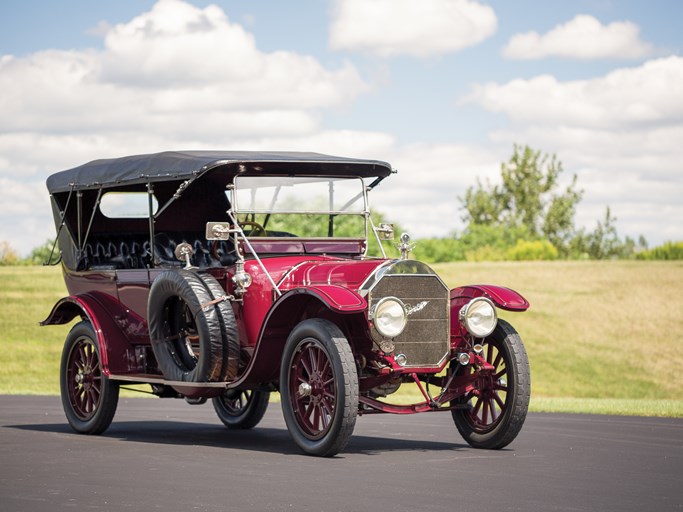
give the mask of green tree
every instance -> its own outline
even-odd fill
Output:
[[[571,251],[574,256],[578,257],[582,256],[594,259],[626,259],[634,257],[637,250],[643,251],[647,246],[647,242],[642,235],[639,237],[638,244],[633,239],[627,236],[621,241],[616,226],[617,218],[613,216],[609,207],[606,207],[604,219],[598,221],[596,227],[592,232],[586,233],[582,231],[576,234],[571,243]]]
[[[34,248],[24,262],[29,265],[42,265],[48,262],[53,248],[54,239],[49,239],[41,245]],[[52,257],[53,262],[59,258],[59,250],[55,247]]]
[[[577,176],[574,175],[569,185],[561,190],[559,178],[563,170],[561,162],[553,155],[544,154],[529,147],[515,145],[513,154],[509,161],[501,165],[501,184],[497,185],[477,183],[477,186],[469,188],[461,200],[465,213],[463,220],[472,226],[483,225],[500,227],[504,229],[524,229],[532,240],[545,239],[550,241],[559,251],[561,255],[568,255],[570,242],[575,233],[574,220],[576,206],[582,198],[582,191],[577,188]]]

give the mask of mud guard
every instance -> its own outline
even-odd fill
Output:
[[[366,310],[367,304],[366,300],[359,294],[347,288],[337,285],[316,285],[301,287],[287,292],[274,303],[271,312],[278,308],[281,303],[284,302],[293,295],[304,294],[315,296],[329,308],[340,313],[353,313]]]
[[[474,298],[483,296],[491,300],[498,308],[510,311],[526,311],[530,306],[529,302],[519,293],[511,289],[493,285],[471,285],[452,289],[450,294],[451,304],[451,310],[459,310],[465,303]]]
[[[57,302],[46,319],[40,322],[40,326],[66,324],[78,316],[90,322],[97,337],[97,342],[99,347],[102,370],[105,375],[128,373],[128,353],[131,346],[112,315],[120,308],[120,304],[108,295],[96,292],[64,297]],[[110,366],[110,360],[114,364],[114,368]]]
[[[235,383],[236,386],[246,386],[271,382],[278,379],[280,368],[280,362],[288,332],[302,319],[302,315],[311,305],[311,301],[324,306],[334,313],[348,315],[360,314],[366,311],[367,305],[366,300],[356,292],[338,285],[317,285],[298,288],[285,292],[271,307],[263,323],[254,354],[246,371]]]

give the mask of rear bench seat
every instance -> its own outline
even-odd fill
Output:
[[[127,234],[123,233],[106,236],[91,236],[85,246],[78,265],[78,270],[144,269],[150,266],[151,256],[149,237],[138,233],[134,234]],[[204,238],[204,234],[190,233],[165,232],[155,234],[154,245],[155,266],[166,267],[180,267],[185,264],[175,257],[174,251],[179,243],[186,242],[193,246],[194,254],[191,259],[192,265],[201,268],[205,268],[230,265],[235,263],[236,259],[231,241],[208,241]]]

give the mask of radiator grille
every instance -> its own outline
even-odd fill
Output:
[[[373,284],[368,294],[370,311],[380,299],[390,296],[397,297],[405,304],[410,312],[405,330],[393,340],[395,347],[395,354],[404,353],[407,358],[407,367],[431,367],[438,366],[448,354],[450,348],[449,291],[437,275],[414,275],[401,273],[397,274],[385,275]]]

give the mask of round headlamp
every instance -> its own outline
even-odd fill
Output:
[[[477,297],[462,307],[459,314],[459,320],[472,335],[477,338],[483,338],[492,333],[497,324],[497,316],[495,307],[489,299],[482,297]]]
[[[387,338],[394,338],[402,333],[407,323],[407,313],[404,305],[399,299],[392,297],[385,297],[379,301],[374,308],[373,313],[373,318],[374,326],[381,335]]]

